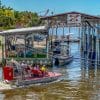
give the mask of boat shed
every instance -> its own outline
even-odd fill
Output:
[[[80,41],[80,46],[82,57],[83,58],[88,59],[86,60],[92,63],[95,63],[95,65],[100,65],[100,28],[97,27],[100,26],[100,17],[98,16],[91,15],[83,13],[72,11],[74,12],[68,12],[60,14],[57,14],[49,16],[41,17],[41,20],[45,21],[45,24],[49,26],[50,28],[51,26],[51,30],[52,30],[50,34],[51,34],[52,37],[54,33],[55,28],[56,30],[56,38],[57,38],[59,34],[57,30],[60,28],[62,28],[62,32],[64,38],[65,36],[65,28],[69,30],[69,34],[70,33],[72,28],[74,27],[78,28],[79,37]]]
[[[14,59],[18,61],[22,61],[20,62],[24,61],[26,62],[27,60],[27,63],[38,63],[42,62],[40,63],[46,63],[47,65],[47,61],[49,64],[48,51],[48,27],[46,26],[37,26],[37,27],[21,28],[17,29],[13,29],[2,31],[0,32],[0,36],[2,36],[2,59],[4,59],[9,60],[13,58]],[[38,49],[34,47],[34,40],[35,42],[34,38],[37,33],[37,37],[38,35],[42,35],[45,36],[44,43],[45,41],[45,45],[44,48],[40,48]],[[38,47],[38,44],[37,45]]]

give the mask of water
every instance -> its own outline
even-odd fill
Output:
[[[74,59],[74,61],[68,65],[59,67],[53,66],[55,67],[50,68],[50,70],[62,73],[61,81],[59,81],[47,84],[38,85],[34,85],[28,88],[18,89],[14,90],[6,91],[0,93],[0,100],[100,100],[100,69],[97,67],[93,67],[89,66],[82,61],[78,59]],[[72,52],[75,57],[78,57],[78,49],[76,48],[79,48],[77,44],[73,44],[71,45],[72,49]]]

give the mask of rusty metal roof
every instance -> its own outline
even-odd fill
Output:
[[[25,35],[24,34],[32,33],[41,32],[45,32],[49,29],[48,28],[47,26],[39,26],[37,27],[31,27],[25,28],[13,29],[2,31],[1,30],[0,35],[11,35],[15,34],[13,35],[17,34],[17,35],[21,34]]]
[[[65,15],[72,14],[79,14],[83,17],[89,19],[99,19],[100,21],[100,17],[96,16],[83,13],[79,12],[78,12],[72,11],[74,12],[69,12],[58,14],[53,15],[49,16],[41,17],[42,20],[50,19],[54,17],[67,16]]]

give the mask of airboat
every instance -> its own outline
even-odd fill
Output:
[[[19,62],[12,60],[14,61],[10,61],[6,63],[8,64],[4,67],[3,68],[3,72],[2,70],[3,74],[3,79],[4,80],[0,81],[0,90],[7,90],[12,89],[25,87],[30,86],[32,86],[34,83],[35,85],[38,84],[44,83],[42,84],[53,82],[59,80],[60,76],[61,78],[61,73],[52,72],[48,71],[44,71],[46,72],[44,73],[40,70],[30,68],[30,67],[25,64],[22,64],[22,65],[18,63]]]

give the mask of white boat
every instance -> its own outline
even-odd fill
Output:
[[[71,51],[69,45],[65,42],[61,41],[57,42],[59,41],[55,42],[57,43],[53,51],[53,64],[56,65],[64,65],[69,63],[73,60],[73,56],[71,55]]]
[[[57,62],[60,63],[58,65],[64,65],[68,64],[73,60],[73,56],[66,56],[58,55],[53,57],[54,61],[54,65],[57,65]],[[57,60],[58,60],[59,61],[57,61]]]
[[[79,37],[75,36],[75,34],[73,33],[69,33],[65,35],[64,41],[67,42],[80,42],[80,41]]]

